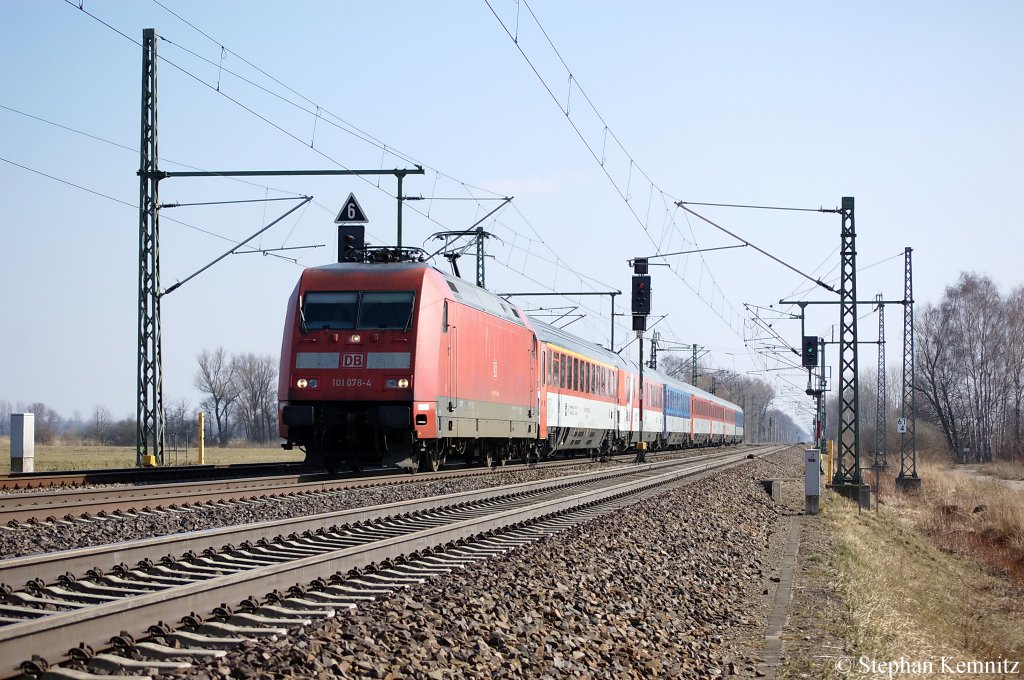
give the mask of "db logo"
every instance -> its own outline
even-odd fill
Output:
[[[342,368],[362,368],[364,365],[364,355],[360,353],[344,353],[342,356]]]

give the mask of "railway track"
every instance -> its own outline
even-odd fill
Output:
[[[177,466],[154,468],[125,468],[0,474],[0,491],[43,489],[62,489],[92,485],[180,483],[189,481],[218,480],[290,473],[316,472],[303,463],[242,463],[244,464]]]
[[[354,607],[391,587],[409,585],[487,557],[628,503],[665,485],[747,460],[750,449],[718,453],[706,458],[660,462],[381,506],[72,551],[0,561],[0,581],[5,583],[0,611],[0,676],[45,672],[47,662],[71,659],[94,672],[181,668],[190,656],[213,656],[225,646],[238,644],[241,639],[283,634],[286,629]],[[76,677],[74,670],[49,669],[51,677]],[[753,455],[764,456],[784,447],[757,449]],[[121,654],[92,652],[110,646]],[[184,621],[177,629],[162,622]],[[252,593],[271,593],[260,601]]]
[[[415,475],[397,471],[367,476],[348,475],[339,477],[320,473],[295,472],[277,476],[251,476],[246,478],[156,484],[152,483],[139,486],[101,486],[55,491],[0,494],[0,527],[12,527],[21,523],[66,521],[141,511],[146,513],[184,510],[211,503],[250,502],[269,497],[322,495],[369,487],[407,483],[411,481],[456,479],[483,476],[494,473],[492,468],[469,467]],[[532,465],[510,464],[499,467],[506,471],[533,469],[556,470],[581,465],[581,459],[565,459]]]

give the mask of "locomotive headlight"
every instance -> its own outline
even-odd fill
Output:
[[[409,387],[409,380],[404,378],[398,380],[397,386],[401,389],[405,389]]]
[[[360,343],[361,341],[361,336],[358,334],[352,334],[350,337],[350,342],[353,343]]]
[[[395,389],[398,385],[398,381],[393,378],[387,378],[384,386],[388,389]]]
[[[304,389],[308,386],[308,382],[305,378],[301,378],[297,380],[296,385],[299,389]]]
[[[314,378],[315,379],[310,379],[308,382],[308,386],[312,389],[316,388],[318,384],[318,381]]]

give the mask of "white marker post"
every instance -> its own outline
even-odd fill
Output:
[[[22,413],[20,414],[11,414],[11,473],[27,473],[34,472],[34,413]]]
[[[820,454],[818,449],[805,449],[805,514],[810,515],[815,515],[819,513],[819,509],[821,486]]]

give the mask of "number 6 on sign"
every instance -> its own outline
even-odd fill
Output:
[[[907,419],[904,417],[902,417],[897,420],[897,429],[898,433],[907,433]]]
[[[335,224],[364,224],[369,222],[363,210],[354,196],[351,192],[346,201],[335,219]]]

